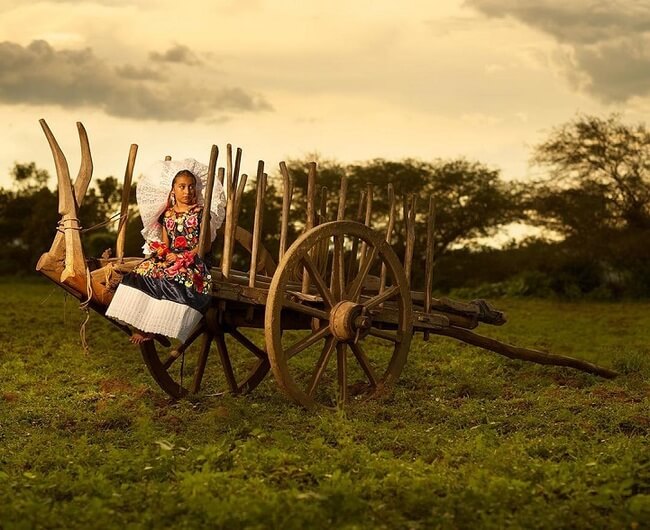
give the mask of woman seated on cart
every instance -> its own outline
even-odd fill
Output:
[[[137,200],[144,226],[142,233],[145,238],[144,251],[150,255],[122,279],[107,310],[106,316],[133,327],[131,342],[138,343],[152,339],[156,335],[163,335],[184,341],[198,323],[211,303],[211,279],[208,266],[198,255],[200,227],[203,215],[203,199],[201,192],[207,179],[207,167],[192,159],[159,162],[144,174],[137,187]],[[212,241],[225,215],[225,198],[221,184],[215,180],[211,211],[210,236]]]

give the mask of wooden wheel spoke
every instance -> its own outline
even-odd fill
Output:
[[[304,337],[285,350],[284,355],[287,360],[324,338],[328,337],[331,333],[329,325],[326,325],[319,328],[306,337]]]
[[[224,335],[221,333],[215,335],[215,340],[224,372],[225,377],[231,392],[236,393],[238,392],[238,386],[234,372],[227,349]]]
[[[351,284],[347,295],[347,299],[354,301],[358,300],[362,290],[364,281],[369,273],[377,254],[377,247],[372,247],[369,256],[365,257],[361,265],[360,270]]]
[[[192,384],[191,391],[193,393],[197,393],[200,389],[201,383],[205,370],[209,353],[213,338],[212,333],[205,333],[198,360],[198,364],[195,371]]]
[[[358,342],[350,344],[351,349],[357,360],[367,377],[370,383],[373,387],[377,387],[379,379],[377,377],[374,370],[371,365],[370,361]]]
[[[268,357],[265,351],[260,348],[255,344],[247,337],[241,333],[238,329],[234,328],[229,330],[229,332],[233,338],[239,342],[243,346],[250,351],[257,357],[262,360],[267,360]]]
[[[368,300],[363,304],[366,309],[371,309],[379,305],[393,297],[393,296],[399,292],[399,286],[392,286],[384,291],[378,295]]]
[[[171,352],[162,364],[165,370],[169,370],[169,369],[176,360],[181,357],[184,352],[196,341],[196,339],[204,333],[206,329],[205,324],[202,320],[197,326],[194,331],[190,334],[184,343],[177,348]]]
[[[370,335],[390,341],[396,343],[396,344],[401,343],[402,339],[402,334],[398,331],[394,331],[382,330],[375,327],[371,327],[368,332]]]
[[[337,371],[338,379],[339,401],[340,404],[344,404],[347,400],[348,389],[347,386],[347,360],[346,343],[339,343],[336,345],[337,353]]]
[[[309,306],[286,299],[283,302],[283,307],[311,316],[318,319],[328,321],[330,317],[329,313],[321,310],[314,307]]]
[[[324,372],[327,366],[332,353],[337,343],[334,337],[330,335],[327,339],[313,373],[308,388],[308,395],[312,396],[321,379]]]
[[[313,282],[324,301],[331,309],[335,304],[330,290],[327,286],[316,265],[309,255],[306,252],[302,257],[302,261],[309,274],[309,279]]]

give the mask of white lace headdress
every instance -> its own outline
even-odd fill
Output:
[[[148,243],[154,241],[160,241],[162,237],[162,227],[158,221],[161,214],[165,211],[174,176],[181,170],[189,170],[197,177],[196,187],[197,201],[199,205],[204,205],[204,190],[207,184],[208,167],[194,159],[189,158],[182,160],[158,161],[152,165],[143,173],[138,182],[136,192],[136,199],[144,227],[141,232],[145,240],[143,247],[144,254],[148,254],[150,250]],[[219,181],[215,178],[210,211],[211,215],[210,229],[211,241],[216,237],[217,230],[225,218],[225,212],[226,200],[223,187]]]

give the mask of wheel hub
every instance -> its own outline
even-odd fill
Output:
[[[332,310],[330,320],[330,328],[333,335],[339,342],[345,342],[356,341],[360,336],[365,335],[370,328],[372,323],[371,319],[365,312],[364,306],[350,301],[340,301]]]

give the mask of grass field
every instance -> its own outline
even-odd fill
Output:
[[[498,300],[494,304],[508,312],[510,322],[501,328],[483,328],[479,331],[515,343],[584,358],[618,369],[622,375],[612,382],[571,370],[513,361],[446,339],[432,337],[430,343],[414,338],[409,361],[393,394],[379,402],[355,404],[345,413],[305,411],[284,398],[270,376],[253,394],[241,398],[212,396],[206,391],[186,401],[172,402],[153,384],[137,350],[122,333],[95,314],[86,327],[90,353],[83,353],[78,332],[83,318],[73,298],[65,301],[62,290],[42,281],[18,282],[6,279],[0,282],[2,293],[0,371],[0,529],[27,528],[553,528],[650,528],[650,303],[568,303],[534,300]]]

